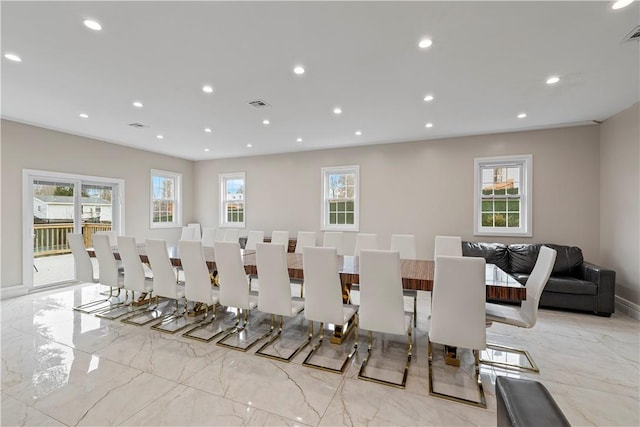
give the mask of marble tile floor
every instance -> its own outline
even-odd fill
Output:
[[[494,324],[488,331],[488,341],[527,348],[542,371],[538,374],[507,371],[483,366],[481,375],[488,407],[482,409],[429,396],[427,348],[429,293],[419,293],[418,326],[414,333],[414,349],[406,389],[399,389],[357,379],[357,374],[366,352],[366,333],[359,336],[359,350],[343,375],[301,366],[311,347],[307,347],[288,364],[254,355],[255,347],[245,353],[193,340],[152,330],[148,325],[139,327],[74,311],[71,307],[99,296],[100,287],[88,283],[1,301],[1,426],[114,425],[299,425],[303,426],[364,425],[496,425],[495,377],[501,374],[540,380],[551,392],[572,425],[640,425],[639,358],[639,322],[619,313],[607,319],[588,314],[540,310],[537,327],[527,330]],[[406,340],[401,337],[376,337],[368,373],[399,376],[406,359]],[[470,373],[469,355],[463,352],[461,369],[444,366],[436,348],[434,367],[435,387],[474,399],[478,397]],[[271,351],[278,354],[304,337],[308,325],[301,316],[287,321],[285,340]],[[268,318],[253,312],[250,326],[255,332],[268,327]],[[336,348],[329,346],[319,354],[319,360],[330,357]],[[342,353],[350,350],[355,337],[351,335]],[[228,313],[221,313],[226,322],[233,320]]]

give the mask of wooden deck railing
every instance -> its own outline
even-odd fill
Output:
[[[73,223],[59,223],[57,224],[34,224],[34,257],[62,254],[71,252],[68,244],[67,234],[74,231]],[[82,233],[84,237],[84,243],[86,247],[93,247],[92,238],[93,234],[98,231],[107,231],[111,230],[111,224],[89,223],[84,223],[82,226]]]

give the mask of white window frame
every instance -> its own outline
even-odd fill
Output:
[[[151,229],[173,228],[182,227],[182,174],[174,172],[155,169],[151,169],[150,174],[150,186],[149,221]],[[174,180],[174,210],[173,221],[169,222],[154,222],[154,192],[153,183],[154,177],[159,177]]]
[[[532,237],[532,198],[533,194],[532,190],[533,156],[529,154],[527,155],[521,155],[475,158],[474,173],[474,207],[473,211],[474,231],[474,235],[483,236],[495,236]],[[512,167],[516,166],[520,168],[520,227],[516,228],[498,227],[490,227],[482,226],[482,172],[484,168],[507,167]]]
[[[237,172],[233,173],[225,173],[219,174],[219,188],[220,192],[219,203],[219,228],[234,228],[243,229],[246,227],[247,207],[247,184],[245,172]],[[226,199],[226,181],[232,179],[242,179],[244,188],[242,204],[243,202],[243,221],[237,222],[230,222],[227,220],[226,203],[228,202]]]
[[[359,202],[360,190],[359,165],[351,165],[347,166],[324,167],[321,169],[322,179],[322,187],[321,230],[326,231],[348,231],[359,232]],[[335,174],[355,174],[354,197],[354,224],[330,224],[329,199],[329,176]]]

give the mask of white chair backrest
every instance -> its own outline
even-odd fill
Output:
[[[212,292],[210,275],[206,263],[201,242],[184,240],[178,243],[178,247],[181,263],[185,277],[185,296],[187,300],[211,304],[212,302]]]
[[[215,242],[216,242],[216,232],[217,232],[216,228],[212,227],[205,227],[203,228],[202,237],[202,245],[206,247],[213,247]]]
[[[194,228],[195,237],[199,240],[201,239],[202,233],[202,229],[200,223],[188,223],[187,226],[188,227]]]
[[[309,246],[314,247],[316,246],[316,232],[310,232],[300,231],[297,235],[296,247],[295,248],[295,253],[303,253],[303,247]]]
[[[182,227],[182,230],[180,238],[181,241],[189,241],[202,240],[197,236],[196,235],[196,229],[192,227],[184,226],[186,227]]]
[[[546,246],[541,246],[535,265],[526,283],[526,300],[522,301],[520,311],[522,317],[529,323],[529,327],[533,327],[537,320],[537,316],[538,306],[541,294],[549,278],[554,266],[557,253],[557,251]]]
[[[115,231],[111,230],[107,231],[98,231],[93,234],[96,235],[105,235],[107,236],[109,241],[109,245],[112,247],[116,247],[117,245],[117,235]]]
[[[323,245],[325,247],[332,247],[337,249],[337,255],[344,255],[344,232],[324,232]]]
[[[250,230],[248,234],[247,240],[245,245],[245,249],[248,250],[256,250],[256,244],[259,243],[263,243],[264,239],[264,231]]]
[[[287,231],[273,231],[271,235],[271,243],[274,244],[281,244],[285,246],[285,248],[288,248],[289,242],[289,232]]]
[[[225,241],[226,233],[226,229],[218,228],[215,232],[215,242],[218,242]]]
[[[79,233],[68,233],[67,236],[68,241],[74,260],[74,278],[79,281],[86,282],[94,282],[93,273],[93,266],[84,244],[83,235]]]
[[[395,251],[373,250],[361,250],[359,257],[360,306],[359,311],[359,325],[362,329],[393,334],[406,334],[406,328],[399,252]]]
[[[344,321],[342,294],[342,287],[338,271],[337,252],[336,248],[330,248],[305,246],[303,252],[304,289],[305,293],[304,306],[304,315],[307,320],[342,325]]]
[[[99,282],[104,285],[112,287],[120,287],[119,280],[118,264],[113,254],[113,251],[107,234],[99,234],[97,233],[93,235],[93,243],[96,256],[98,261],[99,275]]]
[[[415,236],[408,234],[391,234],[391,244],[390,249],[393,251],[398,251],[401,259],[405,259],[410,260],[416,259],[416,249]]]
[[[224,241],[229,242],[238,242],[239,240],[239,234],[240,230],[238,229],[226,229],[225,232],[225,236]]]
[[[358,233],[356,236],[354,256],[360,256],[360,252],[363,250],[378,249],[377,238],[377,234]]]
[[[258,278],[260,285],[260,290],[258,294],[258,306],[260,311],[266,313],[287,316],[292,316],[291,290],[286,259],[285,246],[280,244],[257,243],[256,258]]]
[[[225,306],[243,309],[250,309],[249,302],[249,295],[250,291],[248,277],[245,272],[241,252],[240,244],[237,242],[217,242],[214,249],[216,265],[220,287],[219,296],[221,304]]]
[[[432,342],[465,348],[478,350],[486,348],[485,302],[486,298],[485,281],[485,259],[477,257],[457,257],[441,256],[436,258],[435,265],[434,285],[432,293],[432,311],[429,329],[429,338]]]
[[[176,273],[169,258],[167,244],[165,240],[147,239],[145,242],[146,251],[151,269],[153,273],[153,290],[156,296],[173,299],[178,299],[177,284],[177,280]]]
[[[462,245],[460,236],[435,236],[434,260],[435,259],[440,256],[451,256],[462,257]]]
[[[146,291],[144,269],[141,262],[137,247],[135,238],[133,237],[118,236],[118,249],[124,269],[124,288],[127,289],[142,292]]]

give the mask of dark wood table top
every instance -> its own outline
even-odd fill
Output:
[[[487,299],[521,301],[526,299],[526,288],[511,276],[492,264],[487,264],[485,280]],[[434,266],[434,261],[428,260],[411,260],[401,259],[401,266],[403,289],[408,290],[418,290],[429,291],[433,290]],[[354,256],[338,256],[338,264],[341,281],[344,286],[349,286],[354,283],[359,283],[359,258]],[[289,276],[293,279],[304,279],[302,254],[289,252],[286,253]],[[254,250],[242,250],[245,270],[248,274],[257,275],[256,255]],[[212,271],[216,269],[214,251],[212,247],[202,247],[208,267]],[[168,249],[171,262],[174,266],[181,266],[177,245],[169,245]],[[146,249],[143,244],[138,246],[138,251],[143,262],[147,263]],[[116,259],[120,259],[117,248],[113,248]],[[89,254],[92,258],[95,254],[92,249],[88,249]]]

